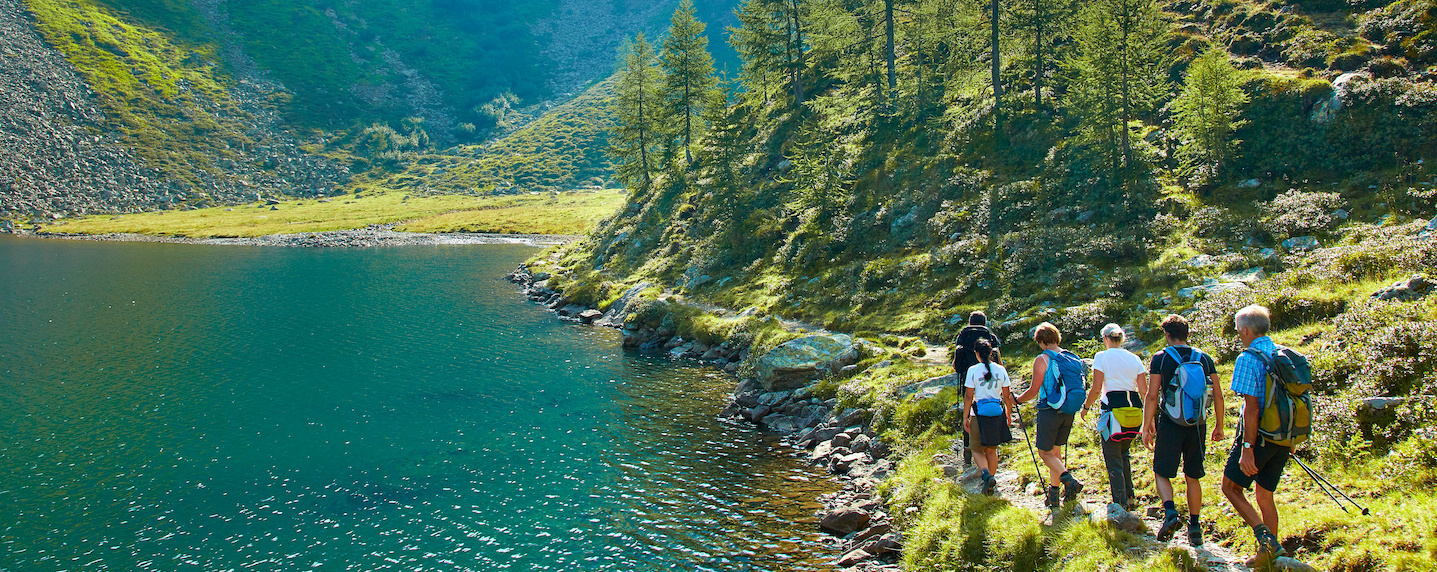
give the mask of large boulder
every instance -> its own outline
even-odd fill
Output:
[[[859,352],[850,336],[842,334],[814,334],[786,342],[757,359],[756,366],[758,379],[767,391],[791,390],[806,385],[813,380],[839,371],[845,366],[856,363],[859,358]]]
[[[856,506],[844,506],[823,517],[819,524],[822,530],[841,537],[866,528],[872,516],[869,512]]]

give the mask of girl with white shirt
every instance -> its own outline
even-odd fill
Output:
[[[999,359],[997,351],[987,339],[981,339],[975,345],[975,352],[980,362],[967,369],[965,384],[965,394],[962,426],[970,435],[970,448],[975,462],[979,468],[982,490],[985,494],[994,494],[996,490],[996,481],[994,477],[998,463],[996,446],[1012,441],[1010,422],[1013,406],[1010,380],[1004,366],[995,362]]]
[[[1101,401],[1103,411],[1119,409],[1136,408],[1140,426],[1142,403],[1141,398],[1147,391],[1147,375],[1141,358],[1121,347],[1125,338],[1125,331],[1116,324],[1107,324],[1101,331],[1106,349],[1094,357],[1092,383],[1082,414],[1085,420],[1095,401]],[[1130,432],[1124,423],[1124,431],[1114,435],[1115,439],[1102,439],[1102,451],[1109,478],[1113,502],[1127,509],[1132,509],[1134,492],[1130,457],[1131,447],[1135,432]]]

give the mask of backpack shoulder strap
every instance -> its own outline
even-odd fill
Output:
[[[1181,365],[1183,363],[1183,359],[1174,346],[1169,345],[1164,348],[1163,353],[1167,355],[1174,360],[1177,365]]]

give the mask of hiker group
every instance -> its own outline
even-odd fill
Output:
[[[1046,505],[1053,508],[1076,501],[1084,486],[1067,467],[1066,449],[1076,418],[1092,422],[1099,435],[1113,502],[1127,510],[1136,509],[1131,452],[1135,440],[1152,450],[1152,473],[1164,512],[1157,538],[1168,542],[1186,522],[1189,543],[1196,548],[1204,543],[1200,515],[1207,443],[1226,439],[1224,390],[1212,356],[1188,345],[1189,323],[1183,316],[1169,315],[1161,324],[1167,344],[1146,363],[1124,347],[1126,334],[1118,324],[1108,324],[1100,330],[1105,349],[1092,356],[1090,385],[1087,363],[1061,346],[1062,335],[1052,323],[1041,323],[1032,333],[1041,354],[1032,362],[1032,383],[1019,395],[1013,396],[1009,374],[1001,363],[1000,345],[981,312],[974,312],[957,338],[953,364],[961,384],[960,430],[965,463],[976,464],[984,494],[996,494],[997,446],[1013,440],[1012,426],[1022,427],[1017,406],[1037,399],[1032,449],[1047,471]],[[1236,360],[1229,390],[1242,401],[1242,412],[1222,476],[1221,491],[1255,534],[1259,550],[1248,565],[1264,565],[1285,552],[1277,539],[1278,515],[1274,497],[1293,447],[1303,442],[1310,432],[1310,372],[1305,356],[1271,341],[1269,310],[1256,304],[1237,311],[1233,322],[1244,350]],[[1181,469],[1186,485],[1186,519],[1176,509],[1173,483]],[[1247,490],[1256,484],[1257,509],[1248,499]]]

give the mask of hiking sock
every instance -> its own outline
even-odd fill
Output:
[[[1189,527],[1196,527],[1200,526],[1200,514],[1189,514]]]
[[[1175,502],[1171,500],[1167,500],[1162,503],[1163,510],[1168,513],[1176,513]]]

